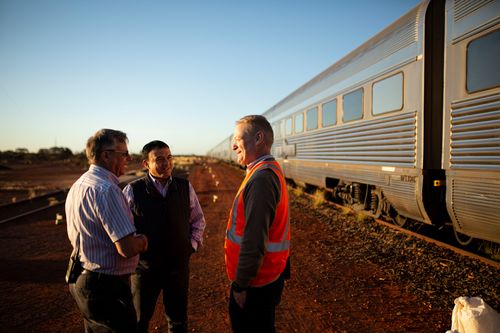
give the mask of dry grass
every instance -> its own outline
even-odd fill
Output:
[[[294,195],[298,197],[302,196],[304,192],[304,188],[300,186],[296,186],[294,187],[288,186],[288,191],[293,193]]]
[[[341,213],[344,215],[348,215],[353,211],[348,207],[342,206],[341,209]]]
[[[355,219],[356,217],[356,222],[360,223],[364,222],[368,222],[372,220],[373,219],[369,216],[361,212],[360,212],[356,214]]]
[[[481,247],[482,247],[482,251],[492,259],[495,260],[500,260],[500,244],[488,241],[483,241]]]
[[[28,196],[29,199],[32,199],[36,197],[37,195],[36,190],[34,188],[30,188],[32,189],[29,189]]]
[[[325,193],[323,190],[317,189],[313,195],[312,194],[313,200],[313,207],[316,208],[324,204],[326,200],[325,199]]]

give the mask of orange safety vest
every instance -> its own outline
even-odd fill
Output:
[[[280,274],[284,271],[289,254],[290,240],[290,230],[289,215],[288,196],[285,179],[280,166],[276,161],[260,161],[249,170],[238,191],[234,200],[228,221],[225,242],[225,254],[226,268],[228,276],[231,281],[235,280],[239,257],[242,238],[246,223],[245,219],[243,195],[245,187],[248,182],[256,172],[265,169],[271,169],[279,177],[281,188],[281,193],[280,200],[277,205],[274,219],[269,229],[268,240],[265,245],[266,248],[262,265],[259,269],[255,278],[250,281],[250,286],[259,287],[270,283],[278,278]]]

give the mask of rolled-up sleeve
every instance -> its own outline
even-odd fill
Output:
[[[190,182],[189,184],[190,211],[190,217],[189,221],[191,226],[190,228],[191,240],[197,242],[198,246],[203,245],[203,233],[206,226],[206,223],[202,209],[194,189]]]

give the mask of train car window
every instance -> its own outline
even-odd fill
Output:
[[[354,91],[343,96],[343,121],[346,122],[361,119],[363,115],[363,87]]]
[[[384,79],[373,84],[373,88],[372,111],[374,115],[403,109],[403,76],[402,72],[397,74],[392,76]]]
[[[467,68],[466,72],[467,76],[466,82],[467,90],[469,93],[492,88],[500,86],[500,67],[499,63],[500,55],[500,30],[496,31],[481,37],[469,43],[467,50]]]
[[[287,136],[292,134],[292,118],[289,118],[285,120],[285,133]]]
[[[318,108],[316,107],[309,109],[306,114],[306,116],[307,130],[313,130],[318,128]]]
[[[322,127],[326,127],[337,124],[337,100],[335,99],[331,101],[323,104],[322,107]]]
[[[295,133],[302,133],[304,129],[303,123],[304,119],[304,117],[303,113],[298,113],[300,114],[295,115]]]

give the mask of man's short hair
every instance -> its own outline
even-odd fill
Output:
[[[148,160],[148,158],[149,152],[155,149],[169,148],[169,146],[164,142],[159,140],[155,140],[148,143],[143,147],[141,153],[143,161],[144,160]]]
[[[264,134],[266,144],[271,147],[274,141],[274,135],[272,127],[268,121],[264,116],[260,115],[248,115],[236,121],[236,125],[243,124],[247,124],[248,126],[247,130],[249,134],[253,135],[259,131],[262,131]]]
[[[86,154],[89,164],[96,164],[99,160],[102,152],[107,149],[113,149],[116,145],[117,142],[128,143],[127,135],[123,132],[118,130],[108,129],[101,129],[92,136],[87,140],[86,149]]]

